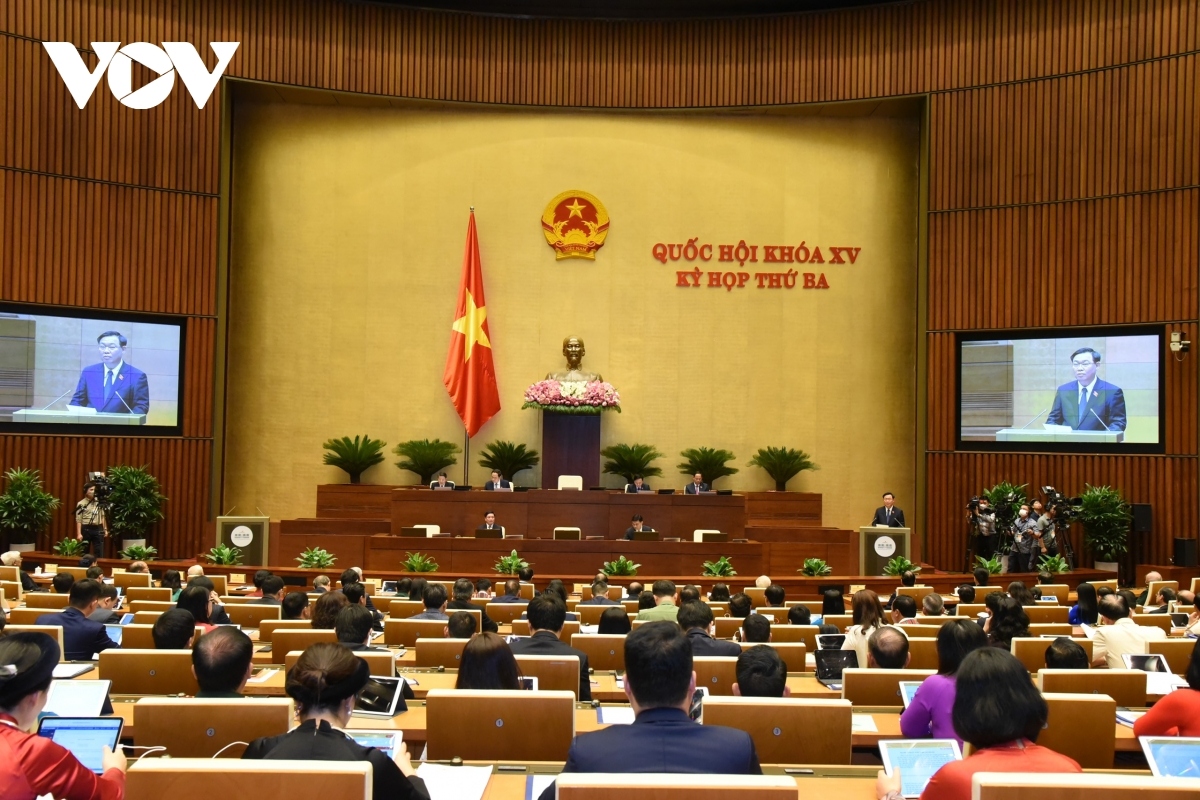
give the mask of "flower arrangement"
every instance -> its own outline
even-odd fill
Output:
[[[597,414],[609,410],[621,411],[619,394],[610,383],[599,381],[563,381],[547,379],[535,383],[525,390],[523,408],[534,408],[562,413],[587,414]]]

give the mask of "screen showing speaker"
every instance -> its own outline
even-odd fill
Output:
[[[101,312],[44,313],[39,307],[0,305],[0,427],[9,432],[119,433],[130,432],[170,435],[180,433],[183,325],[171,318]]]
[[[1163,452],[1163,408],[1164,332],[1162,328],[1108,329],[1039,332],[959,334],[958,385],[959,446],[963,449],[998,449],[1064,451]]]

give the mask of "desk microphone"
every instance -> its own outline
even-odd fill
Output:
[[[64,397],[64,396],[73,390],[69,388],[52,401],[45,406],[36,410],[45,410],[56,403]]]
[[[115,396],[119,398],[130,414],[137,414],[133,410],[128,404],[121,396],[119,392],[114,392]]]
[[[1110,427],[1104,423],[1103,419],[1098,416],[1094,409],[1090,409],[1091,413],[1099,420],[1104,427],[1107,432],[1112,432]]]
[[[1023,430],[1027,428],[1043,414],[1047,413],[1051,409],[1048,407],[1037,414],[1028,422],[1019,429]]]

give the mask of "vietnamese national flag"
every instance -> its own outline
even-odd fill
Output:
[[[443,381],[469,437],[473,437],[485,423],[501,409],[492,353],[475,219],[472,211],[469,221],[460,287]]]

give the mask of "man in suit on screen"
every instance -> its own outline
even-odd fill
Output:
[[[1075,430],[1102,431],[1125,431],[1127,423],[1126,408],[1123,392],[1120,388],[1097,377],[1097,366],[1103,357],[1092,348],[1085,347],[1077,350],[1070,356],[1076,380],[1059,387],[1050,413],[1046,420],[1047,424],[1068,426]]]
[[[894,506],[894,494],[889,491],[882,494],[883,505],[877,509],[871,524],[876,526],[905,527],[905,519],[903,510]]]
[[[148,414],[150,402],[147,375],[124,361],[124,352],[127,345],[127,338],[118,331],[105,331],[97,339],[101,363],[90,365],[83,369],[74,395],[69,405],[94,408],[101,413]]]

